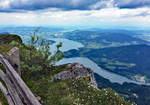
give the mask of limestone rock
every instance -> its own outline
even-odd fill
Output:
[[[131,95],[135,98],[139,98],[140,97],[136,94],[134,93]]]
[[[72,64],[68,64],[67,67],[69,70],[63,71],[55,75],[54,76],[52,80],[61,80],[61,81],[69,79],[75,79],[85,77],[89,77],[90,79],[90,84],[96,88],[97,88],[97,84],[95,80],[94,74],[92,70],[83,66],[82,64],[78,63],[74,63]]]

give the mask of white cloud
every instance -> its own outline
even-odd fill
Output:
[[[1,25],[41,25],[43,26],[48,25],[67,26],[75,25],[78,26],[82,25],[85,26],[127,26],[140,26],[144,27],[145,26],[149,26],[150,28],[150,8],[146,7],[148,8],[129,9],[108,8],[107,8],[99,10],[95,10],[87,11],[89,10],[83,11],[78,10],[70,11],[54,11],[58,9],[49,9],[37,11],[31,11],[23,13],[0,13],[0,17],[1,17],[0,21]],[[147,13],[147,14],[143,16],[141,14],[143,13]]]
[[[10,0],[0,0],[0,9],[4,10],[5,9],[9,9],[10,7]]]
[[[114,7],[113,4],[114,0],[101,0],[95,4],[91,5],[90,8],[93,9],[97,9],[106,8],[110,8]]]

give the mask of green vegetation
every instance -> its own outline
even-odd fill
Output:
[[[3,44],[8,44],[13,41],[15,40],[16,42],[21,43],[22,43],[22,42],[21,38],[17,35],[11,35],[13,34],[10,35],[0,34],[0,45]]]
[[[43,99],[45,105],[122,105],[120,104],[126,105],[130,105],[129,103],[124,101],[116,92],[111,89],[98,90],[89,85],[88,84],[88,79],[81,78],[76,80],[72,79],[64,81],[56,81],[52,82],[51,79],[55,73],[57,73],[61,71],[61,70],[65,70],[68,69],[64,66],[60,66],[58,67],[57,67],[51,71],[46,72],[48,73],[43,74],[39,72],[36,73],[36,76],[30,76],[29,74],[25,76],[24,75],[24,79],[29,87],[30,87],[32,91],[42,98],[42,101]]]
[[[16,42],[21,44],[22,42],[21,38],[19,36],[15,35],[6,35],[0,34],[0,53],[3,54],[7,53],[13,46],[9,45],[14,39]]]
[[[135,84],[131,83],[123,83],[122,85],[117,83],[111,83],[109,80],[102,77],[97,74],[95,74],[95,78],[98,85],[98,88],[103,89],[107,88],[111,88],[121,95],[121,96],[125,97],[125,100],[130,100],[132,102],[136,103],[138,105],[149,105],[150,99],[150,86],[140,85]]]
[[[22,78],[32,91],[35,94],[41,98],[41,102],[45,105],[132,105],[129,103],[124,101],[116,92],[111,89],[109,89],[99,90],[94,88],[88,84],[89,80],[85,78],[75,79],[77,80],[72,79],[64,81],[51,81],[52,77],[63,70],[67,70],[66,66],[65,65],[61,66],[54,66],[53,64],[61,58],[62,54],[59,50],[61,46],[61,44],[57,45],[57,49],[56,53],[49,58],[50,57],[46,57],[52,54],[48,51],[49,47],[48,48],[49,43],[47,43],[43,44],[43,39],[40,43],[40,45],[37,50],[36,47],[39,45],[35,44],[39,38],[35,36],[34,36],[30,45],[28,46],[20,44],[15,40],[15,43],[14,41],[4,45],[10,46],[12,47],[17,46],[20,48],[20,52],[21,62],[23,62],[21,66]],[[0,102],[1,100],[3,105],[7,105],[6,101],[2,95],[2,93],[0,93]],[[52,56],[52,59],[50,64],[45,68],[42,63],[38,62],[39,61],[44,61],[42,62],[47,64],[48,63]],[[7,48],[0,45],[2,50],[0,50],[0,53],[4,53],[3,51]],[[39,67],[41,69],[37,69],[40,64],[41,68]],[[28,62],[32,63],[32,65],[28,64]],[[42,58],[46,58],[46,60],[44,59]],[[36,62],[34,61],[37,60]],[[32,68],[33,70],[30,69]]]
[[[20,44],[15,41],[13,41],[9,44],[12,46],[16,46],[19,47],[20,51],[21,67],[22,71],[23,71],[27,70],[31,72],[34,71],[43,71],[43,72],[51,68],[51,66],[52,66],[58,61],[62,59],[64,55],[59,49],[62,45],[62,43],[60,43],[57,45],[56,46],[57,48],[53,55],[52,54],[50,51],[50,42],[45,41],[44,39],[39,39],[41,38],[36,35],[39,29],[36,29],[33,35],[32,37],[31,35],[31,39],[29,45],[24,45]]]
[[[126,69],[136,66],[136,64],[132,63],[128,63],[120,62],[115,59],[113,59],[101,58],[100,61],[107,64],[105,64],[106,68],[109,68],[106,66],[114,66],[112,65],[117,66],[121,66],[117,68],[124,68],[125,69],[126,67]],[[105,56],[106,58],[106,55]],[[124,67],[122,67],[122,66],[123,66]]]

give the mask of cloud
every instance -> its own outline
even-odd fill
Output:
[[[83,11],[79,10],[65,11],[57,11],[49,9],[37,11],[30,11],[22,13],[12,13],[14,12],[7,14],[9,13],[0,13],[0,17],[1,17],[0,21],[1,25],[23,25],[32,26],[30,25],[39,26],[49,26],[53,25],[58,26],[72,26],[99,27],[111,27],[130,26],[137,26],[142,27],[149,26],[150,22],[150,8],[146,7],[148,8],[129,9],[122,9],[116,8],[112,7],[114,8],[105,8],[98,10],[87,10]]]
[[[93,5],[100,1],[104,1],[102,0],[0,0],[0,10],[3,11],[8,11],[12,12],[10,11],[21,10],[37,10],[41,9],[54,8],[58,8],[64,10],[87,10],[91,8],[88,8],[92,5]]]
[[[109,8],[113,7],[113,4],[114,0],[102,0],[90,6],[91,9],[96,9]]]
[[[57,8],[59,10],[91,10],[95,10],[99,9],[115,7],[120,8],[137,8],[146,7],[150,7],[150,0],[0,0],[0,12],[19,12],[26,11],[41,10],[51,8]]]
[[[30,25],[39,26],[48,26],[52,25],[61,26],[73,26],[71,25],[79,26],[104,27],[111,26],[113,27],[118,26],[116,27],[125,26],[138,26],[143,27],[147,26],[150,27],[150,8],[148,4],[143,5],[145,4],[144,3],[150,1],[148,0],[137,0],[134,4],[133,0],[0,0],[0,17],[1,17],[0,21],[1,25],[23,25],[32,26]],[[136,5],[136,6],[131,7],[133,6],[130,5]],[[140,3],[142,5],[137,5]],[[143,1],[143,4],[140,2]],[[129,5],[131,6],[126,6]]]
[[[150,7],[150,0],[114,0],[114,6],[121,8],[135,8],[146,7]]]

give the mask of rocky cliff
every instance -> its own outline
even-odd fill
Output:
[[[76,79],[80,78],[89,77],[89,82],[90,80],[89,85],[90,83],[93,87],[97,88],[97,84],[95,80],[94,74],[92,70],[83,66],[83,65],[78,63],[74,63],[72,64],[68,64],[67,66],[68,70],[63,71],[55,75],[54,76],[52,80],[63,80],[61,81],[71,79]]]

